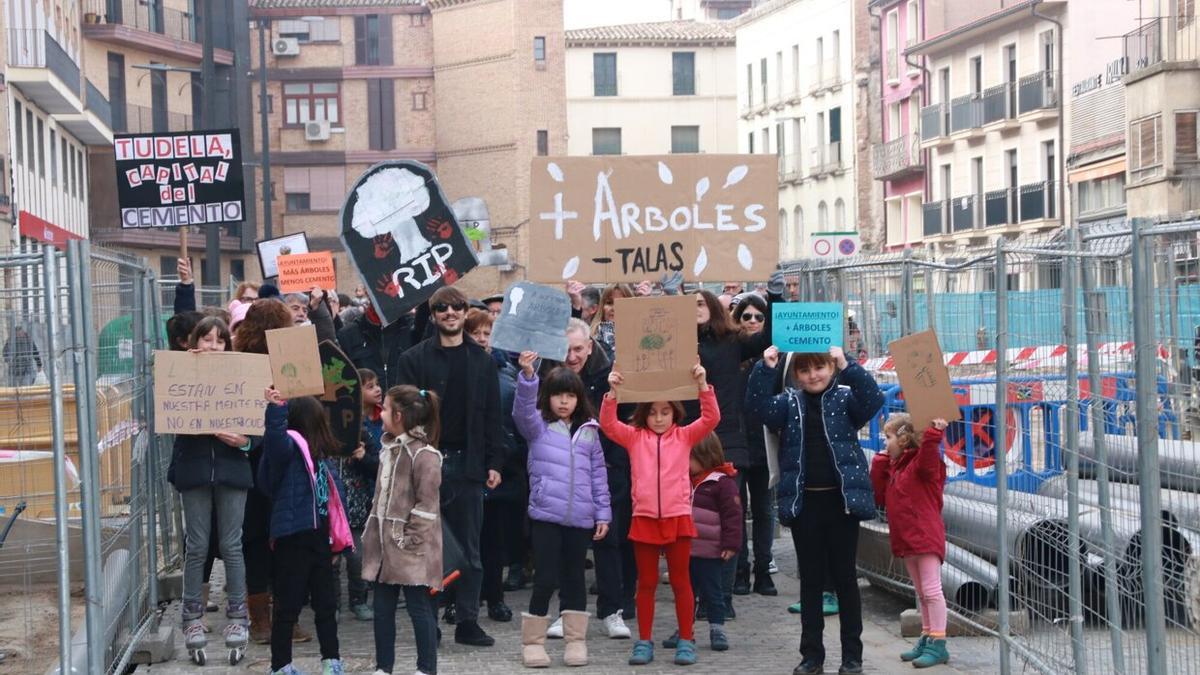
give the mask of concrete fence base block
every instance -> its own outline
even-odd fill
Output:
[[[143,665],[166,662],[174,658],[177,632],[176,627],[167,625],[160,625],[156,631],[149,631],[135,648],[131,658],[131,664]]]
[[[989,635],[966,622],[961,614],[951,611],[948,618],[947,632],[949,637],[964,637]],[[902,637],[913,638],[919,637],[922,631],[922,625],[920,613],[917,609],[908,609],[901,613],[900,620]],[[995,631],[999,623],[999,613],[993,609],[972,616],[971,621],[984,627],[991,631]],[[1014,634],[1021,634],[1028,631],[1028,615],[1024,612],[1013,611],[1010,615],[1010,631]]]

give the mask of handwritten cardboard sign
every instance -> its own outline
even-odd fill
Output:
[[[197,353],[166,351],[155,351],[154,371],[155,433],[202,435],[220,432],[254,435],[263,435],[266,404],[264,392],[272,383],[270,358],[266,355],[229,352],[213,353]]]
[[[535,157],[532,163],[530,222],[534,252],[530,257],[529,278],[555,284],[571,278],[592,282],[638,281],[680,271],[690,281],[721,281],[731,279],[767,279],[778,263],[778,166],[773,155],[680,155],[652,156]]]
[[[919,433],[930,426],[932,420],[940,417],[950,421],[962,419],[960,408],[952,387],[948,370],[944,363],[944,359],[935,331],[923,331],[889,343],[889,351],[893,358],[907,409],[912,418],[914,429]]]
[[[616,369],[622,374],[625,383],[617,389],[618,402],[644,402],[690,400],[698,398],[698,390],[691,376],[698,354],[695,301],[692,295],[631,298],[619,298],[615,304]]]
[[[282,293],[307,292],[315,286],[328,290],[336,288],[336,275],[331,251],[307,253],[277,256],[276,262],[278,273],[279,288]]]
[[[565,361],[568,349],[566,329],[571,316],[571,305],[569,297],[562,290],[525,282],[519,282],[510,286],[504,297],[502,310],[493,327],[491,342],[493,348],[512,352],[535,351],[543,358],[555,361]]]
[[[772,303],[772,342],[780,351],[803,353],[824,353],[834,346],[842,346],[844,331],[843,305],[839,303],[809,303]]]
[[[323,394],[325,389],[322,373],[315,326],[306,325],[279,329],[269,330],[265,333],[275,387],[279,390],[285,399],[300,396]]]
[[[341,240],[364,283],[374,306],[385,325],[393,323],[414,307],[426,301],[438,288],[453,284],[479,264],[474,248],[456,221],[456,216],[430,168],[416,161],[396,160],[375,164],[359,178],[347,196],[341,211]]]

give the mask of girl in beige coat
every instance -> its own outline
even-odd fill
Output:
[[[377,669],[376,674],[393,672],[395,657],[395,616],[399,598],[403,595],[412,623],[418,651],[418,674],[435,675],[437,671],[437,639],[436,602],[430,592],[441,589],[443,576],[442,557],[442,528],[440,512],[441,453],[435,447],[440,426],[438,396],[433,392],[402,385],[391,388],[384,399],[382,412],[383,444],[372,510],[366,522],[363,538],[363,580],[374,582],[374,631]]]

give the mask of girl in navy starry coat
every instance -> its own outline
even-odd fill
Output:
[[[794,674],[822,673],[824,661],[822,595],[829,574],[839,598],[842,664],[839,673],[862,673],[861,602],[856,579],[856,561],[859,521],[875,518],[875,506],[867,459],[858,441],[858,433],[881,409],[884,398],[873,378],[837,346],[824,353],[791,354],[782,374],[778,370],[780,351],[772,345],[752,371],[747,388],[746,409],[762,420],[765,427],[779,436],[777,503],[780,523],[791,528],[800,572],[802,613],[801,662]],[[782,393],[772,395],[781,376],[787,383]]]

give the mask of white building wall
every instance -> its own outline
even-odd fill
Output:
[[[779,208],[789,216],[781,222],[781,257],[790,258],[807,256],[810,235],[819,231],[856,230],[855,123],[856,89],[853,70],[853,4],[842,0],[775,0],[747,13],[737,24],[738,151],[751,152],[750,134],[754,134],[753,153],[783,154],[783,167],[799,180],[780,181]],[[840,111],[840,171],[817,172],[820,156],[813,154],[830,143],[830,111]],[[766,58],[767,82],[764,106],[762,66]],[[824,227],[819,223],[822,203],[828,215]],[[837,219],[839,201],[846,218],[840,225]],[[823,134],[818,122],[822,114],[825,120]],[[782,145],[778,134],[779,124],[783,124]],[[770,143],[763,146],[764,128]]]
[[[622,128],[622,154],[664,154],[671,152],[671,126],[699,126],[700,152],[711,153],[737,153],[737,124],[736,83],[733,47],[679,47],[568,48],[566,58],[568,137],[568,155],[592,155],[592,128]],[[617,53],[617,96],[594,96],[593,57],[594,53]],[[676,96],[672,94],[673,52],[695,52],[695,96]]]

